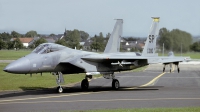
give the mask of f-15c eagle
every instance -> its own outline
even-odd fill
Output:
[[[92,76],[98,74],[102,74],[104,78],[112,79],[112,88],[117,90],[120,86],[119,81],[115,77],[114,72],[130,70],[147,65],[153,63],[174,64],[178,66],[179,62],[186,61],[190,57],[179,57],[171,56],[161,57],[157,56],[156,51],[156,40],[158,36],[159,24],[159,17],[152,17],[153,21],[149,34],[146,40],[144,48],[142,53],[130,52],[123,53],[119,52],[120,46],[120,41],[122,33],[123,19],[117,19],[112,33],[105,48],[104,52],[100,54],[98,53],[84,51],[72,49],[61,45],[50,43],[44,43],[35,48],[31,53],[11,63],[3,69],[6,72],[21,74],[29,74],[36,73],[51,72],[58,76],[56,80],[58,85],[57,90],[60,94],[64,91],[60,84],[64,82],[63,76],[62,74],[82,73],[86,73],[85,79],[82,80],[81,85],[81,89],[88,90],[89,86],[88,78],[92,78]],[[179,72],[179,67],[177,67],[177,68]]]

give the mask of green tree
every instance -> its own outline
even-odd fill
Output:
[[[44,43],[48,42],[43,38],[39,38],[41,39],[36,40],[33,44],[35,48],[39,45],[43,43]]]
[[[172,39],[170,37],[170,32],[165,28],[161,28],[159,32],[158,44],[161,46],[163,46],[163,42],[165,46],[165,49],[170,50],[172,50],[172,47],[171,47],[173,43],[172,44]]]
[[[21,34],[15,31],[13,31],[12,30],[11,35],[13,38],[21,37]]]
[[[65,46],[67,46],[66,41],[64,39],[60,39],[58,40],[54,43],[59,44]]]
[[[92,38],[90,39],[93,41],[91,45],[90,44],[91,49],[95,49],[97,51],[103,51],[105,49],[105,45],[103,35],[102,36],[101,32],[99,36],[96,35]]]
[[[48,42],[43,38],[39,38],[39,39],[34,41],[33,44],[29,45],[28,48],[33,49],[40,45],[40,44]]]
[[[82,41],[85,41],[89,38],[89,34],[88,33],[83,31],[79,31],[81,38]]]
[[[14,48],[14,42],[10,41],[7,41],[7,49],[9,50]]]
[[[192,50],[196,52],[200,52],[200,41],[198,42],[193,43],[190,47],[191,49]]]
[[[179,52],[182,50],[182,52],[186,52],[189,51],[191,43],[192,43],[192,38],[191,34],[188,33],[184,31],[182,31],[178,29],[174,29],[171,31],[170,31],[165,28],[161,28],[159,32],[158,44],[162,47],[164,42],[164,46],[166,50],[170,50],[174,51]]]
[[[14,41],[14,48],[17,50],[23,48],[23,45],[19,39],[20,38],[16,38]]]
[[[99,38],[98,36],[97,40],[100,44],[101,45],[100,50],[100,51],[104,51],[107,41],[106,42],[102,32],[100,32],[99,34]]]
[[[1,38],[0,41],[0,50],[3,49],[5,49],[7,47],[5,42],[4,41],[3,42]]]
[[[127,41],[136,41],[141,39],[139,38],[133,37],[130,37],[126,38],[122,38],[125,39]]]
[[[71,31],[67,31],[65,38],[68,48],[69,47],[74,49],[76,47],[78,50],[80,47],[80,42],[79,44],[80,41],[80,37],[81,39],[79,31],[75,29],[76,30]]]
[[[53,34],[48,35],[51,37],[56,35],[52,33]]]
[[[29,31],[24,35],[27,37],[34,37],[38,36],[36,31],[32,30],[30,31]]]
[[[3,42],[7,41],[11,41],[9,40],[13,37],[8,33],[5,32],[0,34],[0,39],[2,39],[2,41],[5,41]]]

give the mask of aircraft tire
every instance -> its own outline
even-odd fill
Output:
[[[57,92],[59,93],[63,93],[63,88],[60,86],[57,87]]]
[[[118,80],[117,79],[113,79],[112,83],[112,87],[114,90],[118,90],[120,86],[120,84]]]
[[[81,87],[83,90],[87,90],[89,87],[89,83],[87,79],[83,79],[81,83]]]

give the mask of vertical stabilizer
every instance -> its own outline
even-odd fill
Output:
[[[105,49],[104,52],[105,53],[112,53],[119,52],[120,48],[120,43],[122,32],[123,19],[115,19],[117,20],[115,24],[114,28],[110,37],[107,44]]]
[[[149,34],[145,43],[144,50],[143,48],[142,56],[155,56],[158,55],[154,52],[156,52],[156,41],[158,36],[159,24],[159,19],[161,18],[157,17],[152,17],[153,21],[152,26],[151,26]]]

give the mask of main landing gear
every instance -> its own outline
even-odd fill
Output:
[[[117,79],[113,79],[112,83],[112,87],[114,90],[118,90],[120,86],[120,84],[118,80]]]
[[[53,73],[56,77],[57,75],[56,82],[58,86],[57,89],[56,89],[58,93],[63,93],[64,90],[63,87],[59,84],[64,83],[64,80],[63,76],[61,72],[56,72],[54,73]]]
[[[84,79],[83,79],[81,83],[81,87],[83,90],[87,90],[89,87],[89,82],[87,78],[86,78]]]
[[[180,72],[179,63],[173,63],[174,64],[178,67],[177,68],[178,74]],[[170,74],[172,71],[172,63],[170,63],[169,65],[170,67]],[[165,72],[165,68],[167,64],[164,64],[163,71],[164,72]]]
[[[115,77],[114,72],[110,74],[103,74],[103,77],[107,79],[112,79],[112,87],[115,91],[116,90],[120,88],[120,83],[119,82]]]
[[[172,64],[171,63],[169,64],[170,68],[170,74],[172,71]],[[164,72],[165,72],[165,68],[167,64],[164,64],[163,71]]]
[[[120,84],[118,80],[113,77],[115,77],[114,74],[104,74],[104,76],[103,74],[104,78],[108,79],[112,79],[112,85],[111,85],[114,90],[118,90],[120,88]],[[89,86],[89,83],[88,78],[91,79],[92,79],[92,76],[91,75],[89,76],[86,75],[85,79],[82,80],[81,85],[82,90],[88,90]]]
[[[64,90],[62,86],[61,87],[61,83],[64,83],[64,79],[62,73],[60,72],[54,72],[53,75],[57,76],[56,81],[58,86],[56,90],[57,90],[58,93],[63,93]],[[104,74],[104,78],[108,79],[112,79],[112,87],[114,90],[118,90],[120,86],[120,84],[118,80],[116,79],[115,78],[114,73],[112,74]],[[92,79],[92,75],[86,75],[85,79],[82,80],[81,84],[81,88],[84,90],[88,90],[89,86],[89,82],[88,79]]]

